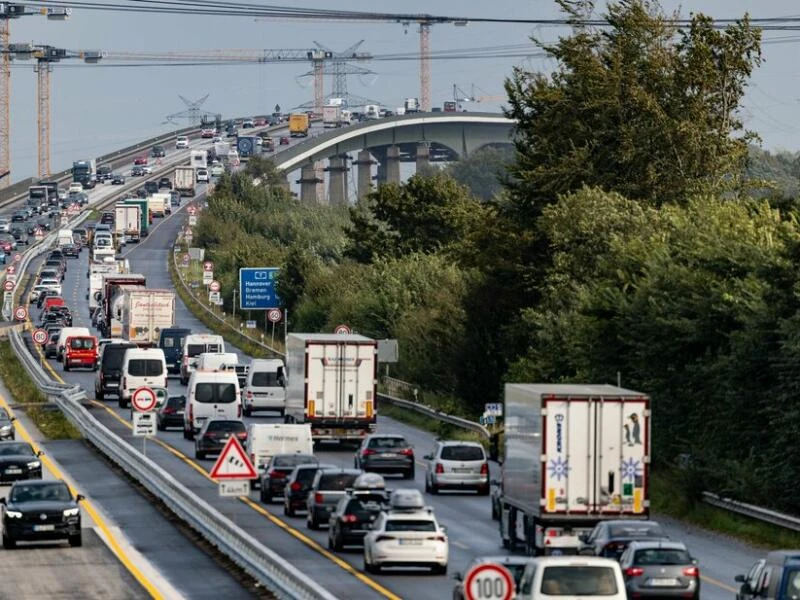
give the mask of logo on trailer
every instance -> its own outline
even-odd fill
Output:
[[[563,450],[563,427],[564,415],[560,414],[555,414],[556,430],[556,451],[561,454]]]
[[[567,479],[571,468],[568,463],[568,459],[566,460],[559,456],[551,460],[549,464],[550,477],[560,481],[562,478]]]
[[[623,480],[635,480],[642,475],[642,467],[641,463],[633,458],[623,459],[621,466],[621,475]]]

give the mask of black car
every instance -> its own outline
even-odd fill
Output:
[[[284,490],[284,515],[294,517],[297,510],[305,510],[307,505],[307,498],[312,484],[316,474],[320,469],[333,469],[337,466],[330,464],[305,464],[296,466],[287,479]]]
[[[43,452],[36,452],[28,442],[8,441],[1,441],[0,446],[0,482],[7,482],[21,480],[42,478],[42,466],[39,458]]]
[[[329,519],[328,542],[328,548],[333,550],[340,551],[346,546],[363,546],[363,538],[380,512],[389,508],[389,494],[386,492],[382,477],[375,474],[365,474],[358,477],[354,483],[354,490],[341,499]],[[360,482],[368,478],[375,478],[375,489],[362,489]]]
[[[171,191],[170,194],[170,202],[171,206],[177,207],[180,206],[181,202],[181,197],[179,192],[175,191]]]
[[[103,183],[109,180],[112,174],[112,167],[109,165],[103,165],[96,168],[96,178],[98,182]]]
[[[204,459],[208,453],[217,453],[221,452],[230,437],[235,436],[244,444],[247,437],[246,425],[239,420],[208,419],[204,424],[202,428],[195,438],[195,459]]]
[[[185,396],[169,396],[167,400],[158,409],[156,413],[157,425],[157,430],[164,431],[169,427],[173,427],[182,428],[184,423],[184,415],[186,400]]]
[[[67,539],[71,547],[78,547],[82,545],[80,501],[84,499],[81,494],[73,497],[65,481],[23,481],[15,483],[11,488],[7,498],[0,499],[2,505],[3,537],[3,548],[12,550],[18,541],[29,541]]]
[[[72,326],[73,320],[69,307],[64,305],[58,306],[52,306],[47,310],[46,315],[56,315],[63,319],[68,327]]]
[[[125,352],[129,348],[137,348],[136,344],[128,342],[113,342],[104,345],[101,349],[98,359],[98,369],[95,384],[95,398],[98,400],[103,400],[107,394],[114,394],[119,396],[119,392],[122,366]]]
[[[65,257],[79,258],[80,250],[79,246],[73,243],[74,244],[64,244],[60,246]]]
[[[161,189],[172,189],[172,182],[170,178],[168,177],[161,177],[158,182],[158,188]]]
[[[111,175],[110,179],[110,183],[113,185],[124,185],[126,181],[125,176],[121,174],[117,173]]]
[[[25,229],[19,226],[11,227],[11,234],[19,244],[29,245],[29,236]]]
[[[46,326],[46,329],[50,332],[48,340],[44,346],[44,352],[45,358],[57,358],[57,347],[62,327],[61,325],[55,326]]]
[[[63,315],[55,313],[50,313],[41,319],[40,327],[46,327],[50,325],[57,325],[62,327],[66,327],[68,326],[66,317]]]
[[[354,466],[365,471],[393,473],[401,473],[405,479],[414,479],[415,473],[415,461],[413,449],[403,436],[398,434],[373,434],[366,437],[355,455]]]
[[[143,186],[148,195],[158,193],[159,189],[159,183],[155,181],[146,181]]]
[[[11,222],[24,222],[27,218],[27,213],[26,213],[22,211],[18,211],[13,214],[11,218]]]
[[[15,427],[13,423],[16,421],[16,417],[11,417],[4,408],[0,408],[0,440],[15,440]]]
[[[140,187],[136,189],[135,193],[138,198],[147,198],[148,194],[148,193],[144,187],[145,186],[140,186]]]
[[[266,503],[271,502],[275,496],[283,496],[288,477],[292,472],[296,466],[303,464],[319,464],[319,460],[314,455],[298,454],[279,454],[271,457],[260,478],[260,497],[262,502]]]
[[[99,224],[104,225],[113,225],[115,218],[115,213],[107,211],[102,213]],[[95,230],[97,231],[99,230],[96,226]]]
[[[582,539],[583,545],[579,550],[579,554],[586,555],[594,555],[618,560],[625,550],[630,542],[634,540],[669,540],[668,536],[658,522],[646,520],[609,520],[598,523],[591,532]]]
[[[74,178],[75,180],[81,183],[84,189],[92,189],[96,187],[97,180],[95,175],[85,175]]]
[[[146,175],[144,170],[141,166],[136,165],[132,167],[130,175],[134,177],[142,176]]]
[[[155,158],[164,157],[165,155],[165,151],[164,147],[160,145],[157,145],[153,147],[151,152],[151,156]]]
[[[45,231],[50,231],[51,229],[51,223],[50,219],[38,219],[36,224],[40,228]]]

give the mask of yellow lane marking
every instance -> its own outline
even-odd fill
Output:
[[[721,588],[722,589],[735,594],[738,594],[740,590],[722,582],[714,578],[701,574],[701,580]]]
[[[86,498],[81,504],[82,506],[105,535],[108,542],[117,557],[140,584],[145,588],[152,598],[159,600],[166,598],[159,591],[127,556],[117,540],[90,500]],[[56,478],[66,481],[64,475],[51,459],[44,453],[40,458],[47,468]],[[18,419],[15,423],[15,428],[28,443],[38,452],[39,447]],[[14,413],[4,397],[0,394],[0,404],[14,417]],[[67,484],[73,494],[78,493],[71,485]]]

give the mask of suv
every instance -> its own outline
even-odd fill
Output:
[[[151,155],[153,158],[157,158],[164,157],[165,155],[165,150],[163,146],[159,145],[154,145],[151,151]]]
[[[284,514],[290,517],[294,517],[297,509],[302,510],[306,508],[310,488],[318,471],[328,469],[336,469],[337,467],[332,464],[303,464],[295,467],[287,479],[284,490]]]
[[[189,146],[189,141],[187,136],[178,136],[176,139],[175,149],[187,149]]]
[[[432,452],[423,458],[428,461],[425,483],[425,491],[432,494],[437,494],[440,489],[448,488],[455,489],[474,489],[480,495],[484,496],[489,494],[489,465],[483,448],[478,442],[456,441],[436,441]]]
[[[209,183],[209,172],[207,168],[198,168],[196,171],[196,182],[198,183],[202,182]]]
[[[158,182],[154,181],[146,181],[144,184],[144,189],[148,195],[157,194],[159,190]]]
[[[99,367],[97,376],[95,380],[95,396],[97,400],[104,400],[106,395],[112,393],[121,397],[120,392],[120,385],[123,361],[126,350],[130,348],[137,348],[137,345],[129,342],[116,342],[103,345],[100,350],[98,358]]]
[[[578,597],[601,597],[605,600],[626,600],[625,586],[620,565],[614,560],[596,557],[558,556],[547,556],[530,560],[522,576],[517,597],[520,600],[529,600],[538,599],[543,596]]]
[[[768,598],[772,600],[790,600],[798,595],[800,588],[800,550],[777,550],[767,554],[766,558],[758,561],[753,565],[747,575],[740,574],[735,577],[735,581],[741,584],[740,589],[736,596],[737,600],[751,600],[755,598]]]
[[[319,529],[321,524],[327,522],[340,500],[362,472],[360,470],[336,468],[337,469],[327,469],[318,471],[310,488],[307,501],[307,525],[309,529],[315,530]]]
[[[386,490],[384,479],[380,475],[372,473],[366,473],[359,476],[353,484],[353,490],[340,500],[329,520],[328,541],[328,548],[333,550],[340,551],[346,546],[356,545],[361,547],[364,537],[381,511],[389,508],[389,494]]]
[[[262,472],[260,484],[260,498],[263,503],[270,503],[275,496],[283,496],[285,488],[287,484],[287,480],[296,467],[303,464],[319,465],[319,459],[312,455],[296,453],[297,454],[279,454],[272,456]]]
[[[372,434],[365,437],[354,458],[354,464],[355,468],[367,471],[397,473],[401,473],[405,479],[415,479],[415,462],[413,449],[402,435],[396,434]]]

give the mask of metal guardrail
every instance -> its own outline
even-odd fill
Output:
[[[712,506],[764,522],[770,523],[779,527],[788,529],[800,532],[800,518],[735,500],[728,498],[724,498],[716,494],[709,492],[703,492],[702,497],[704,502]]]

